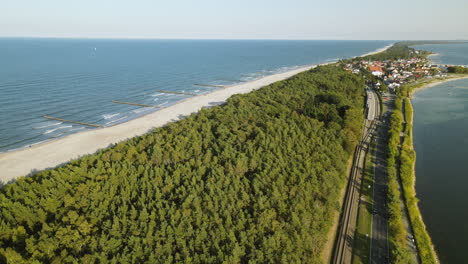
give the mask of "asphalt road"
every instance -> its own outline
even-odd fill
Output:
[[[386,149],[387,127],[389,119],[386,113],[383,113],[382,122],[377,122],[376,144],[374,168],[373,208],[372,225],[371,238],[370,261],[371,264],[382,264],[389,263],[388,225],[388,214],[386,205],[387,195]]]

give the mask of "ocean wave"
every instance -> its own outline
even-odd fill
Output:
[[[128,118],[128,116],[124,116],[124,117],[119,118],[106,123],[104,124],[109,125],[125,119],[126,118]]]
[[[77,128],[73,128],[69,130],[69,132],[81,130],[86,128],[84,127],[75,127]]]
[[[29,147],[37,145],[43,143],[50,141],[51,140],[45,140],[37,142],[36,142],[29,145]]]
[[[69,125],[71,126],[64,126],[48,130],[42,134],[44,134],[44,135],[52,133],[57,130],[66,128],[70,128],[73,126]]]
[[[133,110],[130,112],[137,114],[147,111],[148,111],[148,108],[146,107],[144,108]]]
[[[105,114],[101,116],[106,120],[110,119],[116,116],[120,115],[120,113],[116,113],[112,114]]]
[[[59,125],[63,123],[61,122],[57,122],[55,123],[46,125],[38,127],[33,127],[33,129],[40,129],[49,127]]]

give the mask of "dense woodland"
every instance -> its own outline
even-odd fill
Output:
[[[399,42],[394,44],[390,47],[384,51],[374,54],[363,57],[358,57],[346,60],[343,62],[348,62],[364,60],[375,61],[395,60],[404,59],[409,59],[415,57],[422,57],[430,54],[430,52],[424,51],[418,51],[417,53],[415,49],[410,47],[410,43],[404,42]]]
[[[411,42],[407,41],[405,42],[397,42],[387,49],[385,51],[374,54],[361,57],[357,57],[340,61],[340,62],[347,63],[364,60],[373,61],[397,60],[404,59],[410,59],[415,57],[420,58],[425,58],[433,52],[422,50],[417,50],[411,47],[411,46],[415,45],[430,44],[425,42]]]
[[[464,74],[468,74],[468,68],[467,68],[460,66],[449,66],[447,69],[448,72],[451,73]]]
[[[59,168],[42,172],[3,187],[0,191],[0,262],[16,263],[249,263],[318,263],[332,223],[332,216],[339,208],[339,193],[345,184],[347,163],[352,154],[360,134],[363,116],[364,82],[360,77],[333,65],[320,67],[247,94],[232,96],[225,105],[205,109],[184,119],[81,159]]]

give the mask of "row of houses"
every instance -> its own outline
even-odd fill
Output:
[[[399,88],[402,84],[421,78],[429,78],[446,76],[447,66],[441,66],[432,64],[429,60],[415,57],[410,59],[389,60],[381,61],[367,61],[369,60],[355,61],[351,62],[345,65],[345,69],[357,74],[361,72],[369,72],[385,83],[390,91],[394,91]],[[377,86],[381,85],[378,81]]]

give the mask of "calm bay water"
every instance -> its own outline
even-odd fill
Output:
[[[415,110],[414,123],[414,143],[417,154],[416,173],[416,187],[423,217],[436,248],[442,263],[466,263],[466,250],[468,246],[468,197],[465,192],[468,185],[468,95],[468,79],[445,83],[416,93],[412,101]],[[441,54],[437,59],[443,64],[468,64],[468,44],[456,44],[454,45],[425,45],[417,48],[434,51]],[[457,56],[457,51],[462,53]]]
[[[460,43],[458,44],[442,44],[420,45],[413,47],[419,50],[426,50],[431,51],[438,54],[434,56],[431,56],[431,60],[438,64],[459,65],[468,65],[468,43]]]
[[[112,100],[154,105],[168,106],[189,96],[158,93],[157,90],[179,91],[199,94],[211,92],[214,88],[193,85],[198,83],[216,85],[230,85],[306,65],[321,63],[359,55],[381,48],[391,43],[390,41],[303,41],[183,40],[90,40],[68,39],[0,39],[0,152],[11,150],[89,129],[85,126],[46,120],[41,117],[46,115],[64,119],[110,126],[126,121],[156,110],[112,103]]]

